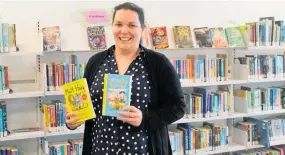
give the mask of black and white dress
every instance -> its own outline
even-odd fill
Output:
[[[91,97],[96,115],[96,119],[93,119],[94,123],[91,135],[92,137],[92,155],[112,155],[116,154],[121,155],[148,155],[147,149],[148,150],[147,142],[148,136],[147,130],[137,127],[131,125],[118,120],[114,117],[102,116],[102,109],[103,87],[103,79],[104,75],[109,73],[114,74],[118,74],[117,64],[114,55],[114,49],[113,52],[107,57],[99,68],[92,83],[90,90]],[[132,86],[131,105],[136,107],[142,111],[147,110],[148,106],[150,103],[150,88],[148,79],[148,75],[144,66],[144,53],[142,50],[139,55],[130,65],[128,69],[125,74],[128,75],[133,75],[132,78],[133,81]]]

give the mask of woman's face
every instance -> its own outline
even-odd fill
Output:
[[[140,41],[142,32],[142,28],[141,24],[139,20],[138,14],[135,11],[122,9],[117,11],[115,16],[112,28],[114,38],[116,46],[122,50],[126,50],[137,49]]]

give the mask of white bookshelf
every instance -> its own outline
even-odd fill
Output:
[[[41,51],[40,52],[36,52],[22,51],[17,51],[19,52],[14,52],[0,53],[0,57],[4,56],[8,57],[6,56],[27,56],[38,55],[42,55],[45,53]]]
[[[23,73],[27,70],[20,68],[28,62],[37,61],[31,65],[32,70],[37,70],[41,63],[46,60],[56,60],[61,59],[68,60],[61,55],[77,54],[78,55],[89,55],[80,61],[85,61],[87,57],[103,50],[89,50],[86,43],[86,27],[79,26],[80,22],[75,17],[75,9],[86,8],[100,4],[103,8],[108,8],[113,5],[117,4],[117,2],[93,2],[89,1],[78,6],[76,2],[54,4],[47,2],[42,4],[24,3],[15,3],[5,4],[5,7],[1,7],[3,21],[7,21],[10,23],[17,21],[17,41],[20,46],[20,52],[0,53],[0,57],[4,60],[8,58],[11,63],[12,67],[19,66],[18,71]],[[181,23],[189,25],[193,28],[198,24],[207,26],[214,25],[229,25],[229,22],[239,23],[244,21],[231,21],[240,19],[239,16],[244,16],[244,14],[232,7],[237,5],[247,10],[248,19],[253,22],[259,13],[266,14],[270,14],[268,8],[274,9],[280,5],[280,9],[275,10],[281,10],[283,5],[270,3],[270,7],[256,3],[248,4],[230,3],[214,2],[206,3],[189,1],[181,3],[165,2],[153,2],[152,4],[148,2],[138,2],[145,6],[150,5],[155,8],[161,7],[159,13],[153,8],[146,7],[147,18],[152,25],[159,25],[164,22],[166,26]],[[174,48],[171,31],[168,27],[170,47],[166,49],[155,49],[155,51],[166,54],[170,57],[181,58],[185,54],[189,53],[193,54],[208,54],[212,55],[218,52],[224,53],[228,53],[230,58],[243,54],[256,54],[260,53],[271,54],[284,52],[285,47],[266,47],[262,46],[256,47],[239,47],[217,48],[198,48],[178,49]],[[231,77],[226,81],[219,81],[198,83],[194,83],[187,80],[181,80],[182,89],[193,89],[193,87],[206,87],[210,89],[214,89],[218,86],[226,85],[230,87],[230,91],[232,94],[237,85],[248,85],[259,86],[265,84],[274,84],[277,82],[284,82],[285,78],[257,79],[248,79],[245,75],[247,68],[240,65],[234,65],[230,61]],[[29,89],[33,84],[27,84],[24,86],[21,84],[13,85],[13,88],[20,87],[19,91],[16,89],[13,94],[0,95],[0,100],[4,100],[12,104],[14,100],[21,101],[21,104],[29,104],[25,100],[31,98],[37,100],[37,105],[38,109],[46,98],[54,99],[63,95],[63,91],[45,91],[43,83],[36,80],[42,86],[37,89]],[[43,52],[29,47],[34,47],[36,43],[35,38],[40,30],[37,26],[38,21],[40,24],[39,28],[54,25],[60,25],[62,38],[62,51],[50,52]],[[203,122],[221,122],[225,120],[239,120],[245,117],[261,117],[285,114],[285,110],[247,112],[245,111],[232,110],[228,115],[215,117],[193,119],[191,118],[183,118],[170,125],[176,125],[179,123],[201,124]],[[8,141],[18,141],[24,144],[27,139],[35,139],[59,137],[63,139],[67,139],[74,135],[82,135],[84,131],[82,128],[77,130],[67,130],[55,132],[40,131],[12,134],[6,137],[0,137],[0,145]],[[216,154],[228,152],[232,152],[263,147],[262,145],[246,146],[231,142],[227,149],[197,153],[197,155],[204,154]],[[222,10],[218,20],[208,15],[213,12],[213,7],[217,10]],[[28,150],[25,154],[34,155],[38,155],[39,151],[30,152],[30,147],[22,147]],[[270,142],[273,145],[285,144],[285,140],[277,140]],[[234,97],[231,95],[232,109],[240,103],[234,101]],[[22,14],[23,20],[19,20],[17,15],[15,15],[15,9]],[[196,15],[194,20],[183,20],[194,14]],[[108,46],[114,42],[108,36],[107,40]],[[19,113],[25,113],[26,109],[18,108]],[[37,125],[43,123],[43,119],[38,119]],[[160,18],[162,12],[165,17],[172,17],[170,18]],[[39,76],[44,82],[44,73]],[[56,8],[51,12],[45,8]],[[206,9],[203,13],[197,11],[197,10]],[[260,12],[251,8],[258,8],[262,11]],[[111,31],[106,31],[107,35],[111,35]],[[26,80],[26,76],[18,77]],[[230,134],[235,134],[230,128]],[[186,16],[181,16],[182,11]],[[227,15],[223,12],[231,12]],[[173,8],[178,9],[170,12]],[[23,59],[21,63],[18,58]],[[29,103],[34,100],[28,100]],[[41,68],[41,72],[45,70]],[[12,106],[17,108],[17,105]]]
[[[10,94],[4,94],[0,95],[0,99],[8,99],[23,98],[27,98],[36,97],[40,97],[44,96],[44,92],[42,91],[29,91],[25,92],[14,92]]]
[[[4,137],[0,137],[0,142],[4,142],[16,140],[22,140],[35,138],[39,138],[44,137],[45,134],[44,131],[32,131],[34,132],[29,132],[15,133],[8,135],[10,136]]]
[[[84,133],[84,128],[79,128],[81,129],[69,130],[68,129],[66,130],[54,132],[46,132],[45,135],[46,137],[61,136],[69,136],[73,135],[82,134]]]
[[[205,82],[199,82],[195,83],[191,82],[188,80],[180,80],[181,82],[182,87],[199,87],[197,86],[202,87],[211,86],[226,85],[242,84],[243,84],[247,82],[246,80],[235,80],[231,79],[226,81],[221,81]]]

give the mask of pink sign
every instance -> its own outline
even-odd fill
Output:
[[[88,11],[83,13],[85,21],[89,24],[93,24],[108,23],[110,22],[110,18],[106,11]]]

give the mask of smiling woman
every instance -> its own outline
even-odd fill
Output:
[[[96,115],[96,118],[85,122],[84,141],[82,154],[87,155],[93,154],[100,155],[107,154],[158,155],[171,155],[172,153],[168,133],[168,125],[176,121],[184,116],[185,110],[184,99],[180,82],[176,72],[169,60],[162,54],[146,48],[139,44],[145,26],[143,9],[133,3],[128,2],[119,5],[114,8],[113,21],[112,28],[115,45],[104,51],[96,54],[89,59],[86,67],[84,76],[87,80],[92,96],[92,101]],[[126,112],[119,113],[119,117],[102,116],[102,100],[103,96],[104,74],[111,74],[132,75],[131,105],[125,108]],[[74,124],[76,117],[74,113],[68,113],[66,116],[66,124],[69,129],[75,129],[81,124]]]

